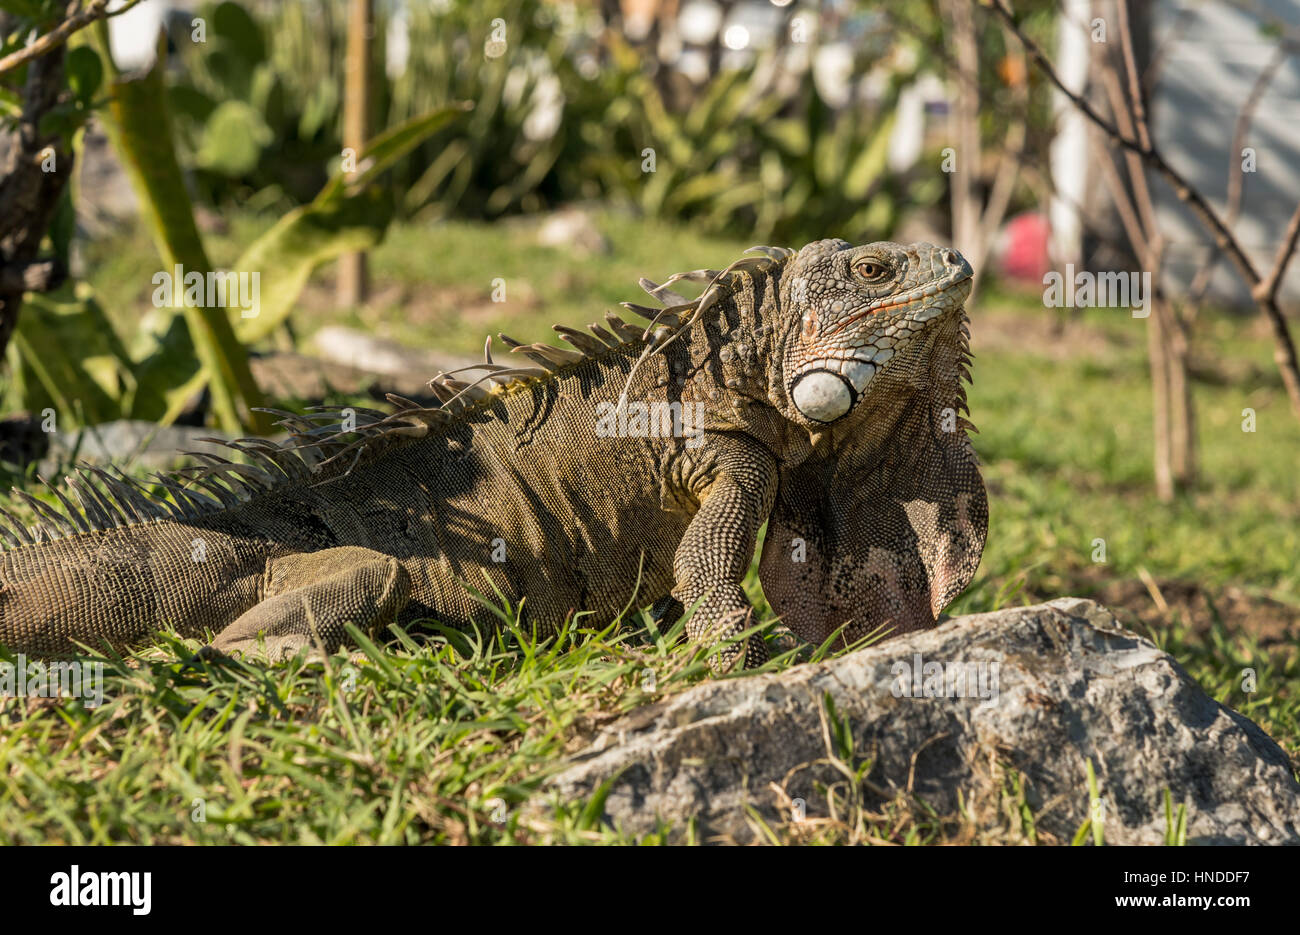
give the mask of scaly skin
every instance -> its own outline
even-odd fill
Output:
[[[644,280],[647,290],[670,306],[652,327],[652,341],[614,316],[595,335],[558,328],[580,353],[535,344],[514,349],[544,367],[530,372],[501,368],[490,392],[443,377],[433,384],[445,406],[430,410],[399,398],[394,416],[364,413],[355,433],[328,434],[308,419],[286,415],[300,450],[244,443],[252,465],[217,464],[197,473],[184,493],[173,483],[168,501],[151,500],[121,480],[71,481],[85,509],[45,510],[41,529],[0,528],[0,644],[43,657],[74,651],[76,643],[130,647],[168,623],[188,637],[215,633],[214,650],[283,656],[316,644],[329,652],[346,643],[347,622],[372,632],[388,623],[432,619],[457,627],[490,627],[496,619],[470,591],[524,603],[523,620],[546,633],[580,612],[599,625],[631,607],[651,605],[667,615],[695,606],[687,631],[695,639],[731,638],[753,625],[753,612],[741,586],[762,523],[771,520],[759,571],[766,596],[797,634],[819,642],[846,623],[845,640],[882,625],[900,632],[930,625],[973,575],[984,540],[988,510],[963,418],[964,301],[970,290],[970,268],[955,251],[934,246],[819,241],[794,254],[781,250],[692,276],[709,286],[694,303]],[[686,404],[688,434],[647,434],[631,409],[624,433],[610,416],[621,401]],[[752,637],[720,654],[718,666],[766,659],[763,640]]]

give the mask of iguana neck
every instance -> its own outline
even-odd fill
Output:
[[[689,345],[690,369],[710,400],[716,404],[716,415],[723,420],[736,420],[738,428],[749,428],[750,417],[765,409],[775,414],[775,402],[782,391],[779,364],[783,329],[781,287],[783,274],[789,263],[789,259],[775,262],[760,272],[733,272],[727,295],[708,309],[692,327]]]
[[[909,348],[907,354],[879,374],[860,410],[844,424],[829,430],[817,446],[833,457],[849,445],[857,449],[856,459],[868,461],[891,459],[900,464],[908,462],[908,449],[921,449],[937,441],[948,441],[975,428],[962,414],[967,412],[966,391],[970,361],[966,312],[958,307]]]

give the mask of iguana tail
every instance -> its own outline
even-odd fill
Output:
[[[14,524],[8,531],[16,538],[15,525],[26,541],[0,552],[0,644],[11,651],[39,657],[77,653],[79,644],[95,649],[125,647],[145,641],[164,622],[186,635],[201,636],[205,629],[219,630],[223,622],[257,603],[265,561],[261,543],[170,520],[69,533],[58,539],[47,539],[42,526],[26,528]]]

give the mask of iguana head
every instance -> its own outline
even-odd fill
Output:
[[[785,416],[815,431],[846,421],[881,382],[877,378],[885,370],[913,368],[919,339],[943,319],[959,314],[971,288],[972,269],[958,251],[925,243],[905,245],[887,242],[853,246],[842,240],[823,240],[807,245],[791,261],[781,286],[786,335],[781,355],[782,399],[777,401]]]
[[[820,643],[844,625],[843,638],[849,642],[878,629],[895,634],[933,626],[940,612],[971,581],[979,562],[987,531],[987,500],[963,412],[968,358],[964,304],[971,291],[971,267],[956,250],[925,244],[878,243],[855,247],[836,239],[810,244],[789,261],[781,282],[784,342],[780,350],[780,386],[771,385],[772,400],[784,417],[807,429],[815,443],[806,457],[785,462],[760,561],[760,577],[766,598],[787,625],[805,639]]]

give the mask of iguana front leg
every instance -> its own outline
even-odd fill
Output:
[[[758,531],[772,507],[777,487],[778,471],[774,455],[757,443],[734,436],[717,436],[709,447],[715,459],[702,480],[701,505],[688,526],[674,556],[675,585],[671,596],[687,609],[700,602],[686,627],[691,639],[713,642],[735,636],[753,625],[753,609],[741,585],[754,553]],[[743,652],[745,667],[759,666],[769,658],[764,641],[752,635],[743,646],[735,645],[714,658],[714,671],[729,669]]]
[[[210,648],[220,653],[258,653],[260,644],[265,646],[265,655],[271,662],[287,658],[319,642],[327,653],[337,650],[346,640],[345,624],[354,623],[364,632],[373,632],[380,624],[393,621],[410,596],[410,577],[399,561],[390,556],[365,548],[348,546],[278,557],[270,561],[264,599],[219,632]]]

